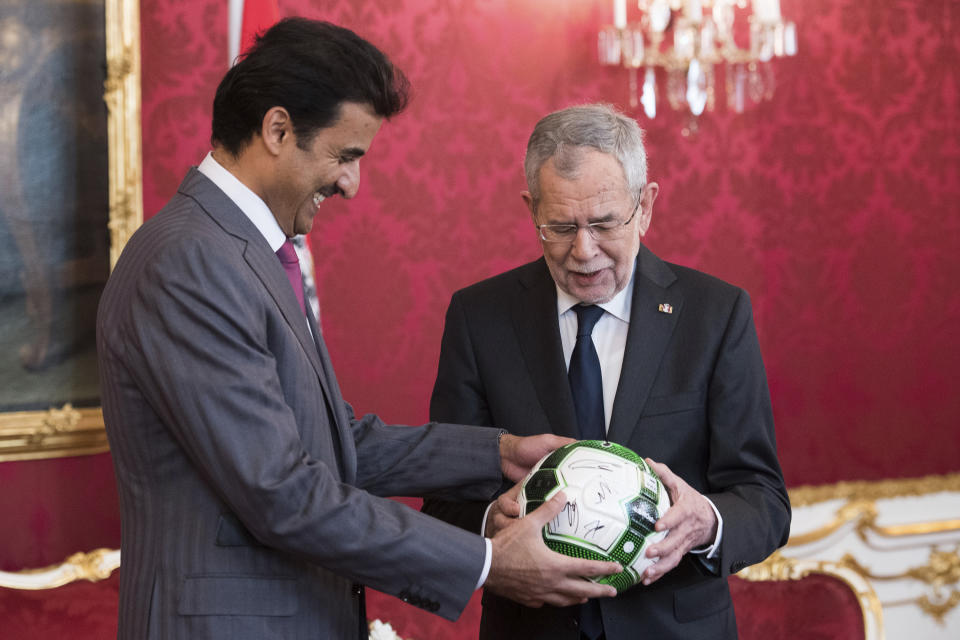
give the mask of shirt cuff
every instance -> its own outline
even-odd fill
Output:
[[[490,539],[485,537],[484,539],[486,543],[486,554],[484,566],[479,580],[475,589],[479,589],[484,583],[488,575],[491,564],[492,556],[492,544]],[[485,510],[481,525],[480,535],[484,535],[486,528],[486,523],[491,509],[494,503],[492,501]]]
[[[483,586],[488,576],[492,560],[492,541],[488,538],[484,538],[484,540],[486,547],[485,559],[483,569],[476,586],[475,590]]]
[[[712,501],[705,497],[716,515],[718,524],[716,536],[711,546],[698,549],[692,549],[689,553],[698,554],[705,554],[705,559],[713,559],[719,551],[722,538],[723,528],[723,520],[718,510]]]

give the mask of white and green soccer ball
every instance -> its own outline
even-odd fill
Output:
[[[626,447],[605,441],[585,440],[566,445],[547,455],[536,464],[524,480],[519,499],[521,517],[531,512],[559,491],[564,491],[567,503],[558,516],[544,526],[543,538],[549,549],[572,557],[619,562],[624,569],[622,573],[590,579],[595,582],[614,586],[619,593],[639,583],[645,569],[657,560],[646,556],[646,550],[666,535],[667,531],[655,532],[654,525],[670,506],[669,497],[658,476],[641,457]]]

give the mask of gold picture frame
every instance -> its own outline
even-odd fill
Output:
[[[112,269],[126,241],[143,220],[140,106],[140,41],[138,0],[104,0],[104,33],[106,56],[106,74],[103,96],[107,109],[108,201],[109,265]],[[23,460],[92,454],[109,450],[100,407],[75,408],[69,403],[42,411],[16,411],[0,413],[0,461]]]

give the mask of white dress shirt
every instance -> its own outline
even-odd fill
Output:
[[[610,420],[614,401],[621,373],[630,318],[633,289],[633,275],[630,282],[609,301],[597,305],[605,311],[594,327],[592,334],[593,343],[598,354],[601,367],[605,429],[609,430]],[[578,320],[574,307],[582,302],[557,286],[557,305],[562,346],[566,365],[568,370],[576,341],[578,326]]]
[[[273,252],[277,252],[287,239],[273,214],[262,199],[213,158],[212,153],[208,153],[197,169],[217,186],[250,220],[267,241]]]
[[[597,305],[605,312],[597,322],[591,336],[600,361],[603,393],[605,429],[609,430],[613,405],[621,375],[622,367],[630,321],[635,272],[635,268],[628,284],[609,301]],[[582,302],[557,286],[557,307],[562,346],[566,365],[568,369],[576,341],[578,325],[577,315],[573,308]],[[705,548],[691,550],[691,553],[705,554],[708,559],[714,558],[718,550],[722,535],[723,521],[713,502],[707,498],[718,520],[717,534],[712,545]]]
[[[213,158],[212,153],[208,153],[197,169],[210,180],[245,214],[267,241],[272,251],[276,253],[285,242],[287,238],[272,212],[261,198]],[[309,335],[313,336],[308,318],[306,320]]]

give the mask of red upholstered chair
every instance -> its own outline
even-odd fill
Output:
[[[68,638],[80,640],[97,640],[117,637],[118,575],[114,570],[119,566],[120,551],[101,549],[88,553],[74,554],[63,563],[41,569],[0,573],[0,640],[31,640],[43,638]]]
[[[118,550],[99,549],[92,552],[75,554],[62,563],[48,567],[14,572],[0,572],[0,640],[37,640],[68,638],[72,640],[99,640],[117,638],[117,624],[120,554]],[[383,609],[375,604],[380,599],[399,605],[395,610],[387,609],[385,619],[398,618],[402,626],[416,632],[424,628],[417,625],[452,624],[381,594],[372,593],[373,609]],[[372,639],[391,640],[396,637],[391,629],[371,623]],[[479,602],[474,608],[479,622]],[[417,612],[422,613],[422,618],[417,618]],[[404,614],[412,617],[404,620]]]
[[[784,558],[777,553],[763,563],[750,567],[729,579],[741,640],[848,640],[856,638],[884,640],[882,610],[876,594],[868,582],[852,569],[833,563]],[[68,638],[80,640],[116,637],[117,621],[119,551],[101,549],[87,554],[75,554],[59,565],[40,569],[0,574],[0,640],[33,640],[37,638]],[[372,591],[368,599],[370,617],[390,622],[403,637],[424,640],[443,638],[450,640],[474,637],[479,623],[479,596],[475,597],[458,623],[450,623]]]
[[[874,590],[864,578],[851,569],[832,563],[788,559],[777,553],[763,563],[747,568],[729,579],[736,612],[740,640],[884,640],[881,604]],[[389,622],[402,637],[409,640],[467,640],[475,637],[479,624],[479,595],[475,596],[457,624],[451,623],[376,592],[368,592],[368,615]]]
[[[731,577],[729,583],[735,607],[740,640],[846,640],[850,639],[883,640],[884,636],[881,604],[873,588],[863,577],[851,569],[834,563],[788,559],[776,553],[763,563],[750,567]]]

